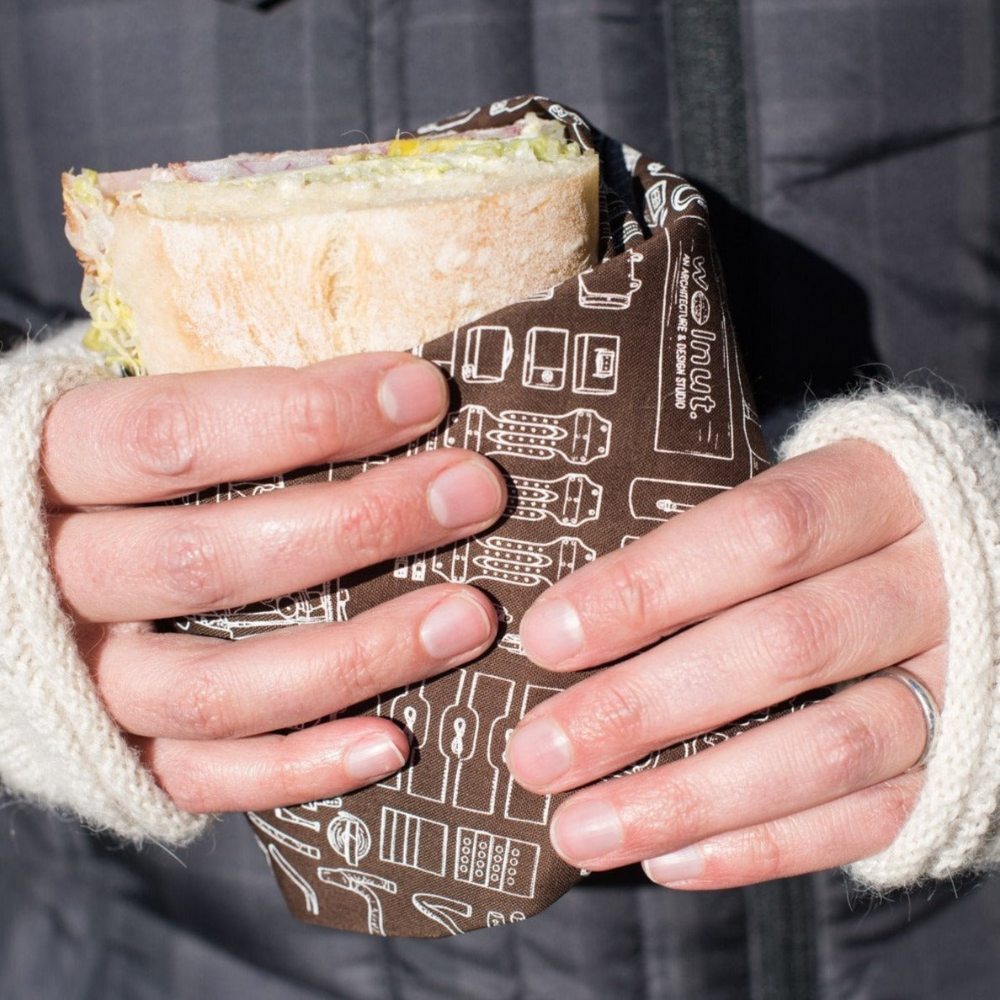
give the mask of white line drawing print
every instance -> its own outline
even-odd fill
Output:
[[[508,631],[501,638],[498,643],[498,648],[501,648],[510,653],[521,656],[525,655],[519,634]]]
[[[467,123],[473,119],[483,109],[478,106],[465,112],[460,113],[449,118],[441,121],[420,126],[417,130],[417,135],[439,132],[449,131]]]
[[[394,702],[394,712],[402,711],[404,716],[394,715],[397,721],[402,721],[410,730],[413,743],[412,755],[419,759],[419,767],[406,768],[406,791],[409,795],[440,803],[446,800],[448,780],[453,756],[448,746],[441,738],[441,725],[437,725],[439,739],[433,739],[434,729],[424,683],[421,683],[415,699],[411,700],[405,697]],[[447,696],[449,687],[455,687],[454,697],[447,704],[459,704],[468,670],[461,668],[437,679],[438,696],[443,699]],[[420,739],[408,721],[418,722],[414,713],[426,713],[426,725],[418,725]]]
[[[486,927],[493,927],[500,926],[506,923],[507,918],[502,912],[495,910],[491,910],[487,913],[486,920]],[[523,911],[515,910],[510,913],[509,918],[511,923],[524,921],[526,917]]]
[[[697,204],[703,208],[707,208],[707,203],[702,195],[695,187],[688,183],[678,185],[672,192],[670,200],[671,204],[675,211],[681,213],[687,210],[693,204]]]
[[[591,333],[582,333],[574,337],[573,392],[584,395],[613,395],[617,390],[620,347],[620,336]]]
[[[446,929],[450,934],[455,935],[465,933],[458,923],[455,918],[463,918],[467,919],[472,916],[473,908],[470,903],[431,893],[423,892],[413,893],[411,900],[414,907],[425,916]]]
[[[425,696],[423,684],[416,688],[407,686],[391,700],[388,707],[380,697],[377,708],[377,715],[394,719],[406,728],[415,747],[421,747],[427,743],[431,714],[431,705]],[[402,772],[398,772],[379,784],[380,787],[398,790],[402,788]]]
[[[450,706],[442,716],[441,731],[442,747],[450,736],[449,749],[457,761],[451,804],[460,809],[490,815],[494,813],[496,794],[500,777],[507,725],[515,686],[514,680],[476,671],[473,676],[466,707]],[[491,718],[483,713],[491,703],[498,706]]]
[[[446,824],[387,806],[382,806],[379,856],[382,861],[440,877],[445,876],[448,838],[449,830]]]
[[[398,579],[411,579],[416,582],[423,582],[426,578],[426,553],[414,556],[397,557],[394,562],[393,576]]]
[[[529,96],[524,98],[519,102],[514,102],[510,99],[504,99],[491,103],[489,110],[490,116],[495,116],[507,112],[515,112],[520,110],[529,105],[534,98]]]
[[[300,826],[318,833],[322,825],[320,821],[300,816],[291,809],[286,807],[280,807],[275,809],[273,813],[275,818],[284,822]]]
[[[629,506],[632,517],[641,520],[664,521],[694,506],[721,491],[728,490],[730,486],[682,481],[636,477],[629,486]]]
[[[502,382],[513,357],[514,351],[513,339],[509,327],[501,326],[480,325],[469,328],[464,335],[464,359],[461,370],[462,379],[468,383],[497,383]]]
[[[579,145],[585,149],[591,148],[591,144],[587,141],[585,134],[587,127],[585,120],[578,114],[567,109],[559,104],[551,104],[548,109],[549,116],[572,126],[575,138]]]
[[[539,586],[544,583],[553,584],[581,565],[596,559],[596,552],[576,537],[564,536],[545,543],[540,543],[489,535],[486,539],[477,538],[444,552],[436,551],[432,565],[432,571],[450,582],[465,583],[487,580],[525,587]]]
[[[569,330],[561,328],[535,326],[528,330],[526,337],[522,379],[522,384],[527,388],[555,391],[561,390],[565,384],[567,361]]]
[[[304,898],[306,911],[311,914],[318,915],[319,911],[319,903],[317,894],[307,880],[281,854],[274,843],[270,843],[267,849],[267,855],[302,893]]]
[[[579,408],[560,415],[544,414],[526,411],[504,410],[498,417],[482,405],[468,405],[449,417],[450,423],[444,441],[446,447],[463,447],[478,451],[482,454],[516,456],[528,459],[549,460],[560,457],[571,465],[586,465],[607,455],[610,449],[611,422],[592,409]]]
[[[592,268],[578,275],[578,304],[584,309],[611,310],[625,310],[630,307],[633,295],[642,287],[642,280],[636,277],[636,265],[644,259],[643,255],[630,247],[626,252],[628,256],[629,270],[629,278],[627,287],[601,288],[600,281],[605,280],[606,268],[602,271]]]
[[[662,227],[669,213],[669,199],[667,193],[667,184],[666,180],[660,180],[646,190],[644,198],[645,215],[647,223],[652,227]]]
[[[542,796],[529,792],[515,782],[508,772],[505,808],[504,813],[506,818],[544,826],[548,821],[551,796]],[[525,689],[520,712],[521,719],[538,704],[555,694],[559,693],[560,688],[528,684]],[[505,735],[509,738],[512,728]]]
[[[324,883],[342,888],[362,897],[367,905],[367,928],[369,935],[386,936],[381,898],[377,895],[379,890],[392,895],[398,893],[398,885],[393,881],[371,873],[352,869],[319,867],[316,876]]]
[[[447,336],[437,338],[412,349],[412,353],[429,361],[436,363],[450,376],[455,376],[456,370],[457,336]]]
[[[356,868],[369,852],[372,844],[370,831],[366,823],[348,810],[340,810],[328,824],[326,834],[328,842],[333,850],[342,857],[351,868]]]
[[[312,860],[320,861],[321,855],[319,848],[306,843],[279,829],[268,822],[257,812],[247,812],[248,818],[253,825],[270,839]]]
[[[230,639],[240,639],[245,632],[270,626],[279,627],[284,625],[347,621],[350,590],[339,587],[339,580],[335,580],[291,594],[228,610],[223,613],[212,613],[188,616],[178,627],[186,632],[194,623],[212,635]]]
[[[482,830],[460,827],[457,832],[457,847],[454,865],[454,876],[456,880],[509,895],[533,899],[541,849],[536,843],[498,835]]]
[[[624,535],[621,540],[619,546],[620,548],[624,548],[629,544],[633,542],[638,540],[640,536],[632,535]]]
[[[512,491],[512,500],[505,512],[510,518],[528,521],[540,521],[548,517],[563,527],[575,528],[600,517],[603,492],[603,487],[582,473],[569,473],[555,480],[534,479],[520,476],[510,476],[516,491]]]
[[[637,773],[654,768],[659,760],[660,756],[660,751],[654,751],[639,760],[615,773],[615,777],[628,775]]]

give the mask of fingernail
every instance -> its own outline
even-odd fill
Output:
[[[432,514],[441,526],[447,528],[459,528],[491,519],[499,513],[502,505],[503,495],[497,479],[479,462],[470,460],[450,468],[439,475],[432,483],[428,492],[428,501]]]
[[[558,811],[553,819],[551,835],[553,845],[559,854],[570,863],[581,866],[620,848],[624,840],[623,830],[617,813],[607,802],[597,801],[571,802]]]
[[[372,735],[361,739],[348,750],[344,762],[344,768],[349,777],[360,782],[368,782],[395,772],[405,763],[406,758],[392,740],[382,735]]]
[[[523,648],[530,659],[541,666],[557,666],[578,653],[583,647],[584,638],[582,626],[575,608],[563,599],[542,600],[533,606],[524,616],[520,633]]]
[[[563,729],[553,721],[544,718],[526,722],[514,730],[508,742],[505,757],[508,767],[516,779],[530,787],[546,787],[566,773],[572,765],[572,748],[569,740]]]
[[[661,885],[667,885],[700,877],[704,872],[704,859],[697,847],[689,846],[661,856],[644,861],[642,866],[648,878]]]
[[[435,659],[447,660],[478,648],[488,641],[492,633],[492,623],[482,606],[473,598],[463,594],[456,594],[447,598],[434,606],[426,616],[420,628],[420,640],[428,654]]]
[[[439,372],[430,364],[415,360],[402,363],[385,373],[378,391],[379,402],[384,413],[391,422],[401,426],[420,425],[432,420],[444,411],[446,400],[446,388]]]

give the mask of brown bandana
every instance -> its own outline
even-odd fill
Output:
[[[418,349],[451,377],[454,407],[441,428],[406,451],[467,447],[491,457],[506,474],[510,499],[504,520],[478,537],[277,599],[173,623],[174,628],[233,640],[287,625],[343,620],[419,586],[445,581],[474,584],[492,596],[503,622],[499,642],[475,663],[386,695],[356,710],[393,719],[409,733],[413,750],[406,769],[386,781],[342,797],[248,816],[293,913],[305,921],[380,935],[435,937],[521,920],[547,907],[582,876],[551,849],[546,826],[560,797],[530,794],[513,781],[503,762],[506,741],[519,720],[537,704],[582,676],[550,673],[533,666],[522,653],[518,632],[523,613],[546,587],[717,492],[729,489],[766,466],[764,446],[735,342],[704,201],[696,189],[661,165],[598,133],[578,114],[546,99],[527,97],[505,101],[423,128],[421,132],[503,126],[531,111],[564,122],[572,138],[601,155],[602,262],[583,274],[460,328]],[[311,481],[347,478],[392,458],[380,455],[361,463],[305,470],[264,482],[228,484],[192,500],[216,501]],[[800,703],[790,703],[637,761],[629,771],[654,767],[713,745]]]

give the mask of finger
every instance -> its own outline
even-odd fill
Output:
[[[116,380],[82,387],[64,395],[55,403],[46,420],[42,454],[47,499],[52,507],[156,502],[221,482],[252,479],[318,463],[343,460],[388,451],[433,428],[445,415],[448,397],[446,384],[437,366],[405,354],[376,353],[351,356],[298,369],[278,368],[241,369]]]
[[[393,557],[430,549],[486,528],[505,508],[505,486],[498,470],[486,459],[471,453],[446,449],[392,462],[345,482],[305,485],[221,504],[141,508],[63,515],[51,518],[50,535],[53,570],[69,611],[80,620],[111,622],[153,619],[235,606],[308,587]]]
[[[643,869],[653,882],[676,889],[697,890],[730,888],[839,867],[871,856],[888,847],[900,831],[915,802],[923,780],[921,772],[913,771],[817,807],[761,825],[724,833],[643,862]]]
[[[643,538],[566,577],[539,599],[523,618],[520,634],[527,655],[540,665],[554,669],[579,669],[614,660],[688,624],[743,601],[872,553],[911,532],[922,521],[919,507],[898,467],[883,450],[864,442],[847,440],[781,464],[730,491],[723,492],[670,521]]]
[[[913,657],[944,642],[946,631],[946,604],[936,548],[928,530],[923,528],[867,557],[735,607],[666,640],[627,661],[588,677],[537,706],[516,728],[507,746],[507,762],[517,781],[542,794],[577,787],[629,765],[646,754],[821,686],[842,682]],[[936,692],[944,685],[937,672],[929,679]]]
[[[904,685],[890,678],[869,678],[822,702],[770,722],[701,753],[659,768],[604,782],[577,793],[558,809],[551,824],[552,845],[569,864],[594,870],[609,868],[662,854],[724,832],[760,825],[834,800],[903,773],[919,759],[927,739],[926,724],[918,702]]]
[[[487,596],[472,588],[443,585],[412,593],[343,623],[287,628],[234,643],[188,635],[111,633],[88,658],[105,705],[120,727],[134,735],[187,740],[236,738],[296,726],[329,716],[392,689],[444,671],[484,652],[496,633],[496,614]]]
[[[178,806],[194,813],[261,810],[340,795],[373,782],[397,771],[406,761],[410,749],[405,733],[391,721],[371,718],[357,718],[332,721],[283,735],[272,734],[235,740],[204,741],[142,740],[137,742],[141,756],[162,787]]]

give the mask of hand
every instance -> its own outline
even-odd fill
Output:
[[[102,382],[69,392],[53,406],[46,423],[42,454],[54,574],[104,704],[174,801],[191,812],[261,809],[340,794],[399,769],[409,752],[405,734],[388,719],[344,718],[278,735],[274,731],[309,724],[386,690],[438,673],[478,655],[492,642],[496,623],[491,603],[472,587],[430,586],[344,623],[285,629],[237,642],[153,631],[152,620],[235,606],[313,586],[382,560],[439,546],[487,527],[505,508],[504,482],[490,461],[466,451],[446,449],[394,461],[347,482],[298,486],[220,505],[144,506],[218,483],[249,480],[321,462],[347,460],[394,449],[439,424],[447,408],[446,384],[435,366],[407,355],[371,353],[300,369],[252,369]]]
[[[689,889],[731,887],[845,864],[872,855],[891,843],[916,799],[922,775],[911,768],[924,748],[927,727],[916,699],[906,686],[890,678],[865,679],[813,706],[771,721],[690,758],[609,781],[600,781],[653,751],[817,687],[855,680],[886,666],[900,664],[923,681],[940,706],[943,698],[947,607],[941,569],[931,534],[902,474],[885,452],[865,442],[845,441],[793,459],[683,514],[632,544],[567,577],[538,600],[522,620],[521,638],[528,655],[539,665],[566,672],[620,660],[540,705],[522,721],[508,744],[507,761],[516,779],[531,790],[549,794],[579,788],[555,813],[550,831],[555,848],[571,865],[597,870],[641,860],[653,881]]]

